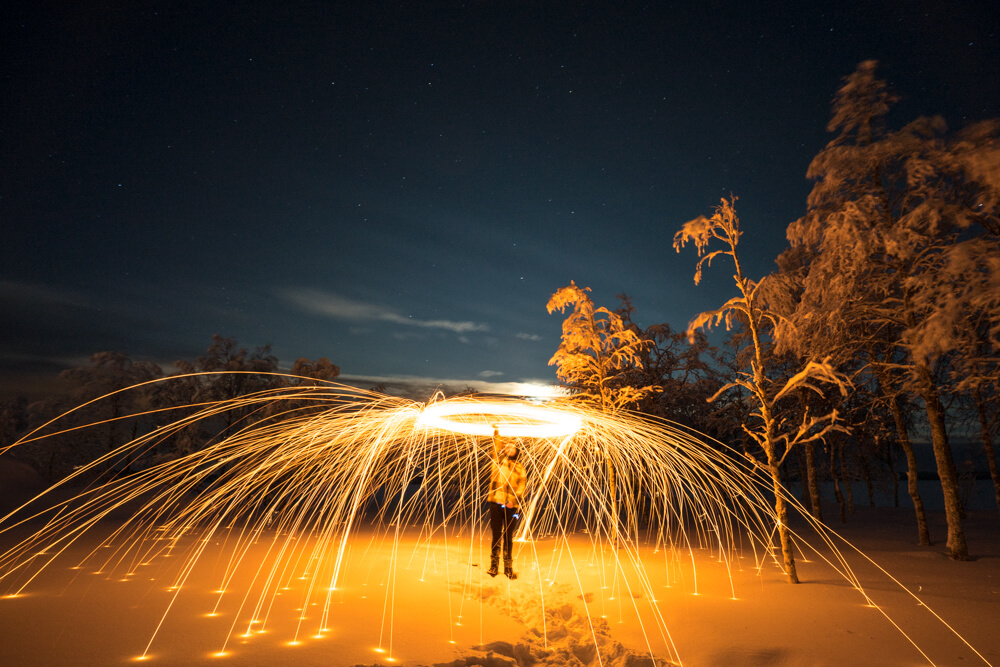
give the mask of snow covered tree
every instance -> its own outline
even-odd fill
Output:
[[[322,357],[313,362],[304,357],[300,357],[294,364],[290,372],[293,375],[309,379],[302,379],[298,383],[303,386],[320,386],[324,383],[335,380],[340,374],[340,370],[338,366],[332,364],[328,358]]]
[[[816,182],[809,196],[807,215],[788,226],[788,238],[793,247],[807,248],[810,258],[797,315],[789,318],[790,330],[778,333],[790,339],[863,347],[872,339],[891,341],[892,348],[878,361],[895,374],[905,390],[921,399],[927,416],[948,522],[948,551],[955,560],[969,557],[961,519],[957,474],[948,439],[940,382],[942,367],[970,334],[966,322],[984,317],[991,341],[1000,340],[1000,246],[997,235],[997,170],[989,161],[997,156],[998,122],[979,123],[952,136],[942,118],[920,118],[894,133],[885,128],[885,117],[894,97],[875,75],[876,62],[866,61],[846,79],[835,98],[828,130],[838,134],[813,160],[807,175]]]
[[[548,363],[557,367],[557,376],[570,390],[576,398],[596,406],[605,412],[613,413],[634,406],[650,394],[661,390],[658,386],[633,386],[626,381],[630,371],[642,368],[640,352],[650,344],[623,323],[622,317],[604,307],[596,308],[588,294],[590,288],[579,288],[572,280],[570,285],[555,291],[546,306],[550,314],[557,310],[563,314],[567,308],[573,308],[563,322],[560,346]],[[616,474],[612,460],[605,451],[606,472],[612,504],[616,502]]]
[[[801,244],[794,244],[776,260],[783,278],[782,286],[784,290],[782,315],[774,331],[778,349],[808,358],[827,358],[840,370],[856,380],[855,386],[872,385],[872,390],[878,397],[876,406],[885,406],[893,417],[896,433],[893,439],[904,451],[907,464],[908,491],[914,506],[920,545],[930,545],[925,511],[918,487],[917,459],[908,436],[911,405],[900,388],[899,352],[894,346],[894,328],[874,325],[857,313],[851,314],[849,308],[844,310],[841,317],[824,317],[814,310],[813,294],[807,291],[820,250]],[[835,482],[834,488],[843,519],[846,505],[839,489],[835,461],[831,458],[831,474]],[[821,293],[825,296],[837,289],[836,275],[825,275],[829,282]],[[856,304],[848,298],[845,303]]]
[[[283,380],[273,375],[278,369],[278,360],[271,352],[270,345],[261,346],[251,353],[239,346],[235,338],[215,334],[212,338],[212,344],[203,356],[198,357],[193,363],[186,361],[178,361],[174,364],[182,374],[203,373],[204,375],[187,379],[175,385],[175,390],[183,390],[187,402],[212,401],[222,401],[236,398],[243,395],[280,386]],[[223,433],[228,435],[236,422],[247,415],[243,409],[231,408],[224,413],[225,425]],[[260,416],[268,416],[264,411]]]
[[[293,386],[301,388],[315,388],[320,396],[325,393],[325,388],[340,375],[340,368],[324,356],[314,361],[304,357],[300,357],[294,363],[289,374],[297,377],[281,379]],[[295,409],[298,414],[303,414],[303,410],[320,411],[324,409],[322,401],[317,401],[315,397],[308,397],[304,396],[290,401],[283,401],[282,410]]]
[[[641,351],[650,344],[625,325],[621,316],[603,307],[596,308],[588,294],[590,288],[579,288],[572,280],[570,285],[556,291],[546,306],[550,314],[557,310],[563,314],[567,308],[572,308],[563,323],[560,346],[548,363],[557,367],[557,377],[580,399],[611,413],[634,406],[645,397],[661,389],[654,385],[638,387],[629,384],[624,380],[630,371],[642,368]]]
[[[38,470],[52,480],[66,475],[76,467],[107,454],[137,435],[140,430],[154,429],[153,418],[140,414],[158,406],[158,387],[154,384],[143,384],[162,377],[162,370],[153,362],[133,361],[127,354],[116,352],[100,352],[91,356],[87,364],[62,371],[60,375],[61,391],[28,406],[30,428],[44,428],[41,433],[64,432],[58,435],[33,442],[21,450],[32,458]],[[135,461],[126,458],[108,462],[106,468],[128,469]],[[49,426],[43,425],[66,412],[64,418]],[[80,431],[70,430],[86,425],[91,427]]]
[[[950,370],[953,377],[954,391],[961,393],[966,414],[972,412],[978,427],[993,485],[996,504],[1000,510],[1000,476],[994,444],[994,439],[1000,428],[1000,353],[989,339],[988,332],[981,322],[969,322],[969,329],[977,333],[964,340],[965,346],[956,354]]]
[[[219,373],[209,379],[209,392],[215,400],[224,400],[238,397],[247,393],[275,386],[280,380],[267,374],[277,371],[277,358],[272,355],[270,345],[260,346],[252,353],[239,346],[235,338],[215,334],[212,338],[212,343],[205,355],[198,358],[195,364],[197,370],[207,373]]]
[[[696,284],[700,283],[703,267],[719,256],[729,257],[735,268],[734,280],[739,293],[718,309],[701,313],[689,324],[688,334],[692,339],[697,329],[724,322],[728,327],[738,320],[745,325],[749,334],[749,370],[741,372],[717,392],[716,397],[735,387],[742,388],[752,397],[750,418],[743,426],[744,431],[764,452],[764,461],[751,459],[770,475],[775,495],[775,507],[780,543],[786,575],[790,583],[798,583],[791,538],[788,528],[788,514],[781,477],[781,467],[788,455],[796,445],[821,439],[833,430],[844,429],[837,424],[837,410],[817,417],[804,410],[797,422],[791,423],[784,417],[779,403],[802,390],[823,394],[818,382],[838,388],[843,396],[847,393],[845,378],[825,361],[807,361],[798,372],[779,383],[768,376],[766,336],[776,323],[777,313],[768,308],[762,289],[768,280],[754,281],[744,275],[737,248],[742,232],[733,201],[723,199],[711,218],[701,216],[684,224],[674,237],[674,249],[679,252],[689,241],[695,245],[699,256],[694,279]],[[722,249],[708,250],[713,241],[722,242]]]
[[[925,509],[918,485],[919,473],[915,451],[909,437],[909,433],[913,406],[906,398],[905,393],[901,388],[901,373],[893,359],[889,356],[893,353],[892,347],[884,344],[879,345],[876,340],[867,343],[866,351],[871,362],[870,367],[876,379],[883,403],[888,407],[892,415],[895,428],[896,441],[903,451],[907,464],[907,490],[913,504],[918,528],[918,545],[927,546],[931,544]]]

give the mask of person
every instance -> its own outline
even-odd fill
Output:
[[[504,574],[511,580],[518,578],[513,569],[513,558],[512,545],[513,535],[520,521],[520,503],[526,487],[526,473],[523,464],[518,461],[519,449],[515,440],[502,441],[498,428],[494,425],[493,438],[493,457],[489,492],[487,497],[492,535],[491,564],[487,573],[493,577],[497,576],[500,557],[502,548],[504,559]]]

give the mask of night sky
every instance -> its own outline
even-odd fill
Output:
[[[784,227],[804,213],[809,160],[825,145],[831,95],[860,60],[878,59],[881,74],[903,98],[892,116],[895,127],[922,114],[943,114],[953,128],[1000,114],[1000,24],[994,2],[876,2],[591,3],[587,2],[161,2],[7,3],[0,16],[0,383],[4,392],[21,391],[98,351],[114,350],[164,365],[204,353],[216,332],[251,348],[268,343],[287,369],[297,357],[329,357],[348,378],[422,378],[431,383],[555,381],[547,362],[558,345],[562,317],[544,310],[549,295],[572,280],[592,288],[596,303],[615,308],[619,292],[631,295],[640,325],[667,322],[679,330],[699,311],[719,306],[733,291],[729,266],[713,266],[702,286],[693,286],[694,250],[676,254],[670,243],[679,226],[735,192],[745,232],[741,250],[752,276],[766,274],[785,244]]]

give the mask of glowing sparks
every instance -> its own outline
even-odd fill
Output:
[[[495,426],[503,437],[554,438],[575,434],[581,427],[582,421],[579,415],[566,411],[529,404],[506,401],[479,401],[440,402],[425,407],[416,424],[429,428],[435,428],[459,434],[488,437],[492,435]]]
[[[649,601],[657,630],[674,658],[678,659],[647,575],[643,554],[664,552],[677,560],[701,547],[726,556],[717,560],[727,572],[739,549],[752,549],[758,572],[768,560],[780,568],[771,544],[775,521],[770,496],[772,485],[724,448],[674,425],[629,414],[609,415],[564,401],[543,405],[522,401],[466,397],[420,403],[337,385],[267,390],[228,401],[192,406],[193,414],[141,436],[73,474],[79,480],[99,480],[71,499],[57,502],[38,531],[0,555],[0,581],[11,587],[5,598],[14,598],[84,533],[117,509],[131,514],[81,565],[131,581],[136,563],[150,565],[175,556],[164,618],[177,598],[191,590],[212,591],[218,600],[235,598],[237,610],[211,611],[207,617],[232,615],[233,621],[216,656],[228,656],[225,643],[265,633],[277,600],[294,599],[295,636],[285,645],[300,646],[302,637],[323,638],[329,631],[332,606],[344,595],[338,585],[360,528],[372,531],[371,542],[388,542],[394,555],[404,530],[420,530],[418,542],[476,535],[485,523],[481,505],[493,455],[488,440],[496,426],[503,437],[517,439],[530,484],[518,541],[539,563],[540,539],[554,539],[553,560],[557,561],[572,533],[582,534],[595,553],[608,552],[615,574],[604,601]],[[244,419],[201,449],[161,461],[151,454],[193,426],[239,413]],[[385,596],[386,630],[376,651],[392,659],[392,608],[396,568],[394,559],[390,575],[369,590],[360,585],[358,599],[375,589]],[[206,553],[217,555],[223,573],[204,590],[187,579]],[[852,584],[857,581],[824,528],[815,526],[836,567]],[[554,573],[533,571],[546,590],[555,584]],[[626,569],[637,574],[635,591],[618,579]],[[463,623],[459,612],[443,623],[449,631]],[[13,513],[0,535],[26,519]],[[439,565],[425,560],[424,582]],[[109,464],[128,460],[133,473]],[[141,659],[148,658],[157,626]],[[579,575],[583,562],[566,566]]]

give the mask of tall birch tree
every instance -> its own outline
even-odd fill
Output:
[[[712,217],[701,216],[684,224],[674,237],[674,248],[678,253],[689,241],[695,245],[699,257],[694,278],[696,285],[701,281],[703,269],[717,257],[729,257],[735,270],[734,279],[738,293],[718,309],[701,313],[689,324],[688,334],[692,339],[697,329],[725,322],[727,328],[739,319],[750,332],[750,368],[748,372],[740,372],[709,401],[734,388],[743,388],[752,398],[750,417],[743,425],[744,432],[764,451],[764,462],[752,457],[753,462],[769,474],[774,491],[776,520],[785,572],[789,583],[798,583],[791,536],[788,526],[788,511],[781,476],[781,467],[788,455],[796,445],[821,439],[832,430],[844,430],[837,423],[837,411],[815,417],[806,409],[796,422],[789,422],[781,401],[793,399],[798,391],[804,390],[824,394],[821,384],[837,388],[843,396],[847,393],[846,379],[825,361],[806,361],[798,372],[779,384],[768,377],[766,337],[776,324],[778,315],[768,307],[764,294],[767,280],[755,281],[744,274],[737,248],[742,232],[734,206],[735,196],[732,201],[723,198]],[[722,248],[709,250],[709,245],[719,244]]]

